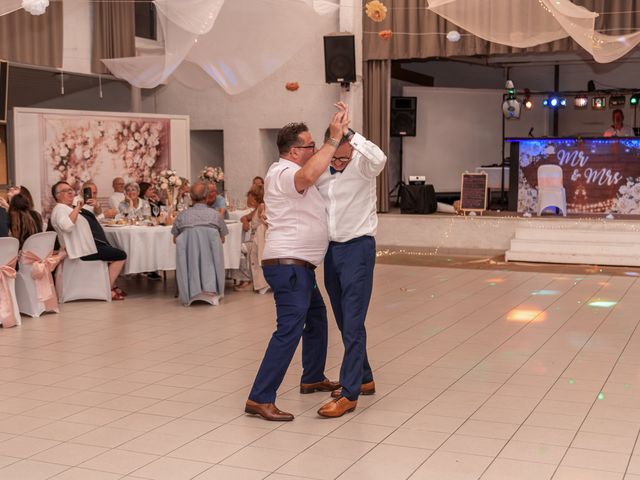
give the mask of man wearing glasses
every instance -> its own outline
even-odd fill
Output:
[[[336,105],[338,111],[332,118],[325,143],[317,150],[311,134],[304,123],[288,124],[279,131],[277,141],[280,159],[271,166],[266,176],[264,196],[268,226],[262,263],[265,278],[274,293],[277,315],[277,327],[271,338],[245,406],[245,412],[272,421],[290,421],[294,418],[292,414],[281,411],[275,405],[276,393],[283,380],[301,337],[303,342],[302,355],[303,370],[299,392],[304,394],[319,391],[332,391],[339,388],[339,384],[329,381],[324,374],[327,350],[328,327],[325,305],[316,283],[314,268],[322,262],[329,241],[325,205],[314,183],[327,169],[343,136],[348,131],[349,119],[347,104],[340,102]]]
[[[359,395],[370,395],[375,393],[375,385],[366,352],[366,340],[365,319],[371,295],[375,260],[375,236],[377,225],[376,202],[376,177],[385,167],[386,157],[380,148],[349,128],[333,156],[329,170],[322,175],[317,184],[327,209],[330,242],[324,261],[325,286],[329,295],[336,322],[341,332],[345,351],[340,373],[341,389],[332,392],[332,400],[319,409],[318,414],[325,417],[338,417],[355,409]]]

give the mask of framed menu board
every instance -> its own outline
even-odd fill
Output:
[[[487,184],[488,178],[486,173],[482,172],[478,173],[463,173],[461,181],[461,193],[460,210],[465,211],[482,211],[486,210],[487,204]]]

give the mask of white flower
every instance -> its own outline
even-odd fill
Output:
[[[142,137],[139,132],[137,132],[134,134],[134,138],[136,141],[140,141]]]
[[[91,150],[88,149],[84,151],[83,154],[84,159],[88,160],[92,155]]]
[[[129,151],[133,151],[137,146],[137,142],[134,141],[136,140],[130,139],[127,143],[127,148]]]
[[[160,188],[164,190],[168,190],[168,184],[164,183],[161,183]]]
[[[220,172],[218,176],[218,181],[222,181],[224,180],[224,176],[223,172]]]
[[[630,193],[630,191],[629,184],[625,185],[622,185],[619,189],[619,193],[623,195],[626,195]]]
[[[175,175],[171,175],[168,180],[169,180],[170,183],[175,184],[176,180],[176,176]]]
[[[631,199],[626,197],[622,197],[617,199],[616,204],[616,210],[620,213],[624,214],[629,213],[635,208],[637,208],[637,203]]]
[[[148,155],[144,157],[144,161],[145,163],[148,167],[152,167],[155,163],[155,159]]]
[[[632,196],[636,198],[636,199],[640,198],[640,183],[637,183],[631,187],[631,192]]]
[[[175,185],[179,187],[180,186],[182,185],[182,180],[179,179],[179,178],[175,181]]]
[[[62,165],[58,167],[58,169],[60,172],[64,172],[65,170],[65,166]]]

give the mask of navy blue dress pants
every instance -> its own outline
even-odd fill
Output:
[[[346,242],[331,242],[324,261],[325,286],[329,295],[337,326],[341,332],[345,351],[340,373],[340,383],[342,387],[342,395],[351,400],[356,400],[359,396],[361,384],[373,381],[372,371],[367,358],[365,320],[371,296],[375,261],[375,239],[370,236],[362,236]]]
[[[314,271],[302,266],[294,265],[262,266],[265,278],[274,293],[277,315],[277,327],[269,343],[248,399],[260,403],[274,403],[277,391],[282,382],[299,342],[302,336],[302,359],[303,371],[301,383],[313,383],[323,381],[327,350],[328,332],[326,307],[317,285]]]

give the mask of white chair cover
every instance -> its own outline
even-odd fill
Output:
[[[543,165],[538,168],[537,174],[538,178],[538,216],[547,208],[552,207],[559,208],[562,212],[563,216],[567,215],[566,198],[566,193],[563,184],[563,176],[562,167],[555,165]]]
[[[59,308],[54,294],[55,302],[47,308],[44,302],[38,299],[38,288],[32,273],[34,265],[24,261],[24,257],[19,259],[19,268],[16,278],[16,296],[18,303],[20,312],[33,317],[39,317],[43,312],[48,311],[59,312]],[[32,235],[26,239],[23,245],[22,252],[31,252],[41,259],[44,260],[53,250],[56,237],[56,232],[45,232]],[[51,276],[53,274],[47,269],[45,275]]]
[[[80,259],[74,259],[66,258],[58,268],[56,272],[56,287],[58,294],[58,298],[61,303],[82,299],[90,299],[111,301],[111,292],[108,269],[107,263],[102,261],[84,261]]]
[[[224,255],[220,236],[217,229],[205,226],[197,226],[184,229],[178,236],[176,240],[176,277],[181,304],[187,306],[197,300],[204,301],[218,306],[218,299],[224,296],[225,274]]]
[[[13,326],[22,324],[15,292],[15,262],[18,254],[19,244],[17,239],[10,237],[0,238],[0,323],[5,327]]]

